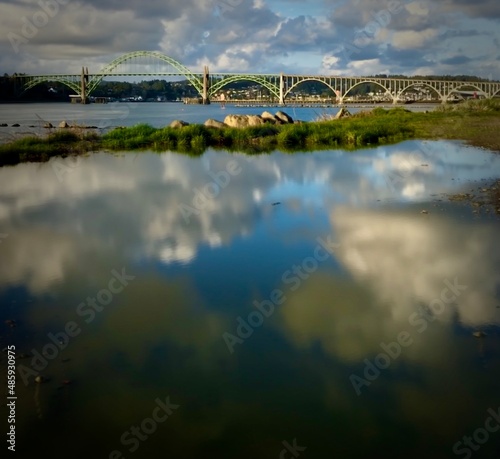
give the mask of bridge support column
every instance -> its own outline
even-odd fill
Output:
[[[282,71],[280,74],[280,87],[279,100],[279,104],[280,106],[284,106],[285,104],[285,95],[284,97],[285,91],[285,86],[284,75]]]
[[[88,103],[87,96],[87,85],[89,77],[88,74],[88,68],[86,68],[82,67],[80,86],[80,92],[81,102],[82,104],[86,104]]]
[[[208,66],[204,66],[203,83],[203,87],[202,102],[205,106],[206,105],[210,104],[209,95],[208,97],[209,87],[209,71]]]

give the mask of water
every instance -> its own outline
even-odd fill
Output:
[[[125,457],[150,458],[294,458],[286,449],[295,447],[296,458],[439,458],[466,457],[463,435],[472,436],[499,407],[498,382],[500,375],[500,252],[498,244],[500,221],[492,212],[475,214],[468,203],[450,203],[441,193],[469,191],[500,175],[500,156],[456,142],[409,142],[354,152],[335,151],[249,156],[209,150],[199,159],[175,153],[99,154],[0,168],[0,347],[15,345],[17,354],[33,354],[17,360],[17,449],[24,458],[46,451],[54,458]],[[488,438],[473,457],[498,458],[500,433],[479,431],[478,439]],[[36,369],[48,381],[35,385]],[[2,382],[6,371],[6,354],[2,354]],[[488,334],[479,340],[471,335],[477,330]],[[0,409],[2,422],[8,415],[4,404]],[[5,320],[17,321],[12,329]]]
[[[121,126],[132,126],[138,123],[147,123],[157,127],[166,126],[176,119],[181,119],[190,123],[204,123],[207,119],[212,118],[222,121],[227,114],[261,114],[265,109],[273,113],[282,108],[295,119],[310,121],[323,116],[336,114],[339,109],[335,107],[328,108],[320,107],[309,108],[305,107],[245,107],[228,105],[223,110],[219,104],[204,105],[186,105],[182,103],[128,103],[116,102],[108,104],[92,104],[86,105],[66,103],[56,103],[0,104],[0,124],[8,124],[8,127],[0,127],[0,141],[9,140],[13,137],[26,133],[40,134],[46,131],[43,127],[48,121],[57,127],[62,120],[72,124],[87,126],[96,126],[101,129],[106,129]],[[404,107],[414,110],[432,110],[434,106],[426,106],[409,105]],[[355,113],[363,109],[372,109],[374,105],[363,107],[349,107],[350,112]],[[12,127],[12,124],[19,124],[19,127]]]

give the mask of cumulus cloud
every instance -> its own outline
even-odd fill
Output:
[[[207,63],[216,71],[248,71],[265,73],[285,70],[295,73],[318,73],[324,70],[337,73],[349,70],[348,64],[353,61],[369,61],[379,59],[381,67],[393,73],[412,74],[415,70],[429,67],[463,74],[471,71],[500,77],[500,68],[493,55],[495,42],[498,38],[499,9],[495,2],[488,0],[472,3],[460,0],[448,0],[437,4],[428,0],[359,0],[352,2],[333,0],[326,2],[313,1],[306,6],[296,2],[289,9],[284,2],[175,0],[167,3],[157,0],[139,5],[133,2],[85,0],[60,6],[58,13],[32,37],[27,40],[22,34],[23,18],[31,19],[40,9],[39,3],[32,1],[23,2],[3,1],[0,26],[4,32],[0,38],[0,67],[8,73],[19,72],[38,73],[73,72],[83,64],[96,71],[121,53],[140,49],[161,51],[195,70]],[[473,49],[467,49],[465,55],[474,62],[458,62],[440,67],[439,62],[449,57],[449,48],[466,41],[472,30],[481,30],[476,46],[483,50],[479,59]],[[342,53],[340,43],[357,45],[356,53]],[[419,51],[417,66],[403,55]],[[18,53],[12,47],[12,33],[22,37],[17,43]],[[403,52],[398,57],[386,52],[390,46]],[[361,47],[359,36],[365,34]],[[332,56],[341,61],[333,63]]]

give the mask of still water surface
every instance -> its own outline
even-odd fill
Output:
[[[16,345],[16,353],[32,355],[17,361],[17,448],[22,458],[48,451],[53,458],[129,457],[190,459],[199,458],[442,458],[465,457],[469,447],[456,443],[484,427],[489,408],[498,411],[500,367],[500,279],[499,218],[491,213],[473,213],[469,204],[449,203],[441,193],[467,191],[487,183],[481,180],[500,176],[500,157],[458,142],[409,142],[354,152],[335,151],[251,156],[208,150],[201,158],[171,153],[101,154],[0,168],[0,346]],[[473,457],[499,458],[500,432],[492,432]],[[33,367],[49,381],[35,385]],[[471,336],[478,329],[488,334],[484,339]],[[11,329],[4,320],[16,320],[17,326]],[[45,360],[32,359],[45,349]]]
[[[25,133],[41,134],[47,132],[43,127],[48,121],[56,127],[63,120],[70,124],[93,126],[103,130],[119,126],[132,126],[138,123],[147,123],[155,127],[164,127],[176,119],[180,119],[190,123],[204,123],[207,119],[212,118],[222,121],[227,114],[260,114],[265,110],[275,113],[280,107],[248,107],[228,105],[223,110],[219,104],[204,105],[186,105],[182,103],[159,103],[115,102],[107,104],[92,104],[86,105],[66,103],[46,103],[0,104],[0,124],[7,124],[7,127],[0,127],[0,141],[5,141]],[[336,107],[286,107],[282,109],[295,119],[310,121],[325,116],[334,115],[340,110]],[[418,111],[427,110],[433,110],[434,105],[408,105],[404,108]],[[372,109],[374,105],[363,107],[349,107],[350,112],[355,113],[359,111]],[[12,127],[13,124],[19,124],[19,127]]]

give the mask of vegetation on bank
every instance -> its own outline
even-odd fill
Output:
[[[155,128],[146,124],[140,124],[132,127],[115,129],[103,135],[68,129],[59,130],[44,137],[28,137],[0,146],[0,164],[13,164],[26,161],[46,161],[52,156],[75,154],[101,150],[122,151],[152,150],[159,151],[180,151],[195,155],[202,154],[207,147],[235,150],[251,153],[267,152],[277,149],[288,151],[316,150],[341,147],[349,149],[395,142],[411,138],[433,139],[437,138],[469,140],[476,144],[500,150],[500,101],[484,100],[443,107],[427,113],[412,112],[400,107],[387,110],[379,108],[338,120],[324,120],[306,123],[278,125],[268,124],[244,128],[214,128],[201,125],[190,125],[179,128]]]

